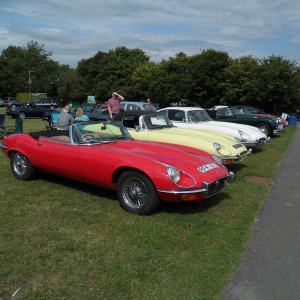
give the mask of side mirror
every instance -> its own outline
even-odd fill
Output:
[[[137,130],[137,132],[141,130],[139,129],[141,129],[139,125],[135,125],[134,127],[136,132]]]

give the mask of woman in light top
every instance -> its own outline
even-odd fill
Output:
[[[82,122],[89,121],[89,117],[86,115],[84,113],[82,108],[78,108],[76,111],[76,115],[75,120],[77,122]]]

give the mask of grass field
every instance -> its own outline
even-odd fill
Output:
[[[243,252],[251,235],[252,226],[276,175],[282,158],[295,132],[296,127],[288,127],[281,137],[272,139],[265,149],[257,152],[240,164],[231,169],[236,172],[236,182],[215,198],[201,204],[163,204],[155,214],[145,217],[129,214],[120,208],[114,192],[45,174],[33,181],[23,182],[14,178],[10,170],[9,160],[0,153],[0,298],[8,297],[20,288],[16,298],[23,299],[218,299],[223,288],[237,267]],[[24,131],[43,129],[45,125],[44,121],[24,119]]]

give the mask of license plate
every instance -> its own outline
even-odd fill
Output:
[[[199,167],[198,170],[203,173],[207,172],[207,171],[220,167],[216,164],[214,163],[210,163],[212,164],[209,164]]]

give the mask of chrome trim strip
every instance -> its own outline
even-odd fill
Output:
[[[203,189],[189,190],[184,191],[170,190],[157,190],[157,191],[162,193],[177,194],[187,194],[198,193],[202,193],[207,191],[207,188],[201,188]]]
[[[4,149],[8,149],[7,145],[6,147],[1,141],[0,143],[0,148],[6,150]]]
[[[229,174],[229,182],[231,183],[235,181],[235,176],[234,172],[230,171]]]
[[[185,194],[200,193],[204,193],[208,191],[208,188],[209,184],[213,183],[214,181],[210,183],[204,181],[203,184],[204,188],[192,190],[179,191],[177,190],[157,190],[157,191],[162,193],[177,194]],[[235,178],[235,174],[234,173],[230,171],[228,176],[223,177],[216,180],[221,180],[227,178],[228,178],[229,182],[230,183],[234,182]],[[219,191],[219,192],[223,190],[223,189]],[[215,193],[214,195],[216,195]]]
[[[282,132],[278,129],[274,130],[273,129],[273,134],[277,135],[281,133]]]

